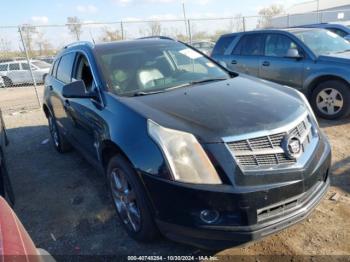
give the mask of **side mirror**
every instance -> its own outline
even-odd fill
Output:
[[[78,80],[63,86],[62,93],[63,97],[68,98],[96,98],[96,94],[94,93],[88,93],[84,90],[86,90],[86,87],[84,81],[80,80]]]
[[[285,57],[288,58],[301,59],[302,57],[303,56],[299,53],[298,49],[292,48],[290,48],[290,50],[289,48]]]

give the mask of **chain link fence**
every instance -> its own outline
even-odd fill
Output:
[[[96,43],[132,39],[141,37],[162,35],[190,43],[201,41],[216,42],[220,35],[227,33],[253,30],[261,28],[277,28],[332,21],[345,21],[350,20],[350,10],[331,11],[289,15],[282,15],[274,18],[261,16],[240,16],[216,18],[159,20],[140,21],[136,20],[101,23],[73,23],[58,25],[26,25],[0,27],[0,106],[4,112],[12,112],[37,108],[41,106],[44,76],[49,72],[50,65],[58,51],[68,44],[77,41],[91,41]]]

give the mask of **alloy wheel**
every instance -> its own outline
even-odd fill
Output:
[[[333,88],[326,88],[317,94],[316,101],[317,108],[323,113],[327,115],[332,115],[336,114],[342,110],[344,103],[343,97],[341,93],[337,90]]]
[[[113,200],[121,219],[126,226],[131,230],[135,232],[139,231],[141,227],[141,219],[140,210],[138,207],[136,200],[136,196],[130,184],[127,180],[125,173],[121,170],[117,168],[112,170],[110,180]]]

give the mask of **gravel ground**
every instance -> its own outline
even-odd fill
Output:
[[[330,139],[333,151],[332,186],[325,198],[308,219],[281,232],[242,247],[229,249],[214,253],[175,243],[162,238],[153,243],[141,244],[130,239],[123,230],[112,206],[104,181],[82,157],[74,151],[62,155],[56,152],[48,140],[49,136],[46,118],[40,110],[25,111],[23,106],[20,111],[5,110],[5,121],[11,143],[7,150],[9,170],[17,200],[15,211],[37,245],[47,250],[55,256],[80,254],[91,255],[180,255],[300,255],[350,255],[350,126],[350,119],[335,121],[320,120],[320,125]],[[0,106],[5,101],[14,101],[18,104],[26,105],[26,99],[33,94],[33,89],[20,88],[19,91],[9,90],[0,90]],[[10,94],[15,94],[21,94],[12,99]]]

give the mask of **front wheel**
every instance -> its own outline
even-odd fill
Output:
[[[337,80],[329,80],[319,84],[315,89],[312,94],[311,99],[311,104],[316,114],[321,117],[327,119],[335,119],[347,116],[350,111],[350,90],[349,86],[342,82]]]
[[[108,165],[107,172],[107,176],[112,197],[115,208],[124,228],[131,237],[139,241],[150,241],[156,238],[158,234],[158,231],[154,223],[152,215],[150,211],[150,206],[148,202],[146,193],[138,177],[133,168],[125,158],[119,155],[118,156],[112,157]]]

